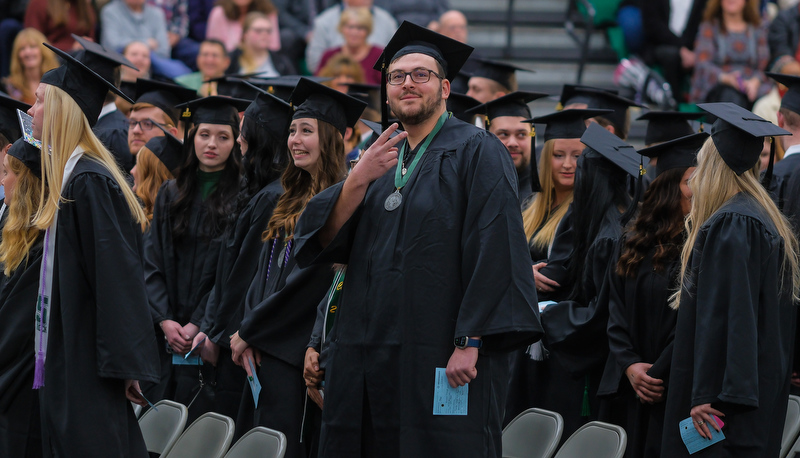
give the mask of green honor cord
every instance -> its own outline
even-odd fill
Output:
[[[406,185],[413,171],[434,138],[440,130],[445,122],[449,118],[450,113],[445,111],[440,117],[431,133],[426,138],[422,144],[418,152],[409,166],[405,174],[402,173],[403,163],[403,159],[408,145],[407,140],[403,144],[400,150],[398,158],[398,165],[396,169],[394,184],[397,189],[399,190]]]

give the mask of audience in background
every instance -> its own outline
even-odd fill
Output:
[[[366,82],[372,84],[381,84],[381,73],[373,68],[374,64],[381,55],[383,48],[367,43],[367,37],[372,33],[373,25],[372,14],[368,8],[360,7],[358,8],[348,8],[342,11],[338,29],[344,40],[343,45],[331,48],[325,51],[322,56],[317,73],[322,69],[333,56],[342,54],[358,62],[363,69]]]
[[[462,12],[455,10],[449,10],[442,14],[439,19],[436,30],[439,33],[462,43],[467,43],[468,39],[468,24],[466,16]]]
[[[269,35],[269,51],[278,51],[281,46],[278,28],[278,15],[276,9],[270,0],[220,0],[217,5],[211,11],[208,18],[206,33],[206,39],[216,39],[224,43],[227,52],[233,52],[242,41],[244,30],[245,19],[248,13],[257,12],[264,14],[269,20],[271,24]]]
[[[260,77],[273,77],[283,75],[295,74],[296,70],[292,62],[284,56],[278,53],[271,53],[269,48],[274,27],[268,16],[259,12],[250,12],[245,16],[240,46],[230,54],[231,63],[227,74],[256,74]]]
[[[59,66],[55,54],[41,44],[47,41],[43,34],[34,28],[26,28],[17,35],[12,46],[11,72],[4,82],[5,90],[11,97],[31,105],[35,102],[36,98],[34,93],[44,73]]]
[[[0,78],[7,76],[9,72],[10,59],[14,38],[23,28],[23,22],[27,7],[28,0],[0,0]]]
[[[317,76],[324,78],[331,78],[322,84],[344,93],[348,93],[349,84],[354,83],[365,83],[365,78],[363,69],[361,65],[353,59],[342,54],[338,54],[329,60],[327,64],[320,70]]]
[[[195,65],[195,58],[199,51],[199,41],[192,39],[189,35],[190,18],[188,10],[188,0],[147,0],[148,4],[155,6],[160,7],[164,13],[167,24],[167,36],[169,44],[172,49],[171,56],[176,59],[182,62],[191,69],[196,70]]]
[[[73,39],[72,34],[86,37],[92,40],[96,39],[97,14],[88,0],[30,0],[25,16],[24,24],[26,28],[35,28],[44,34],[50,44],[64,51],[79,49],[80,45]]]
[[[197,56],[197,66],[200,71],[178,77],[175,81],[184,86],[197,91],[202,96],[217,95],[216,86],[216,82],[205,83],[206,81],[223,76],[228,68],[231,62],[223,43],[214,39],[207,39],[200,44],[200,51]]]
[[[394,17],[399,25],[404,21],[408,21],[421,26],[436,30],[438,18],[450,8],[448,0],[377,0],[374,4],[386,10]]]
[[[132,69],[126,66],[121,66],[121,81],[134,82],[139,78],[149,78],[151,66],[150,49],[145,43],[138,41],[134,41],[125,46],[122,52],[123,56],[127,58],[138,70]]]

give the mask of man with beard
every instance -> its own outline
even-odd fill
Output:
[[[546,97],[548,94],[522,91],[517,91],[473,108],[470,112],[479,113],[485,116],[485,128],[499,138],[509,152],[517,172],[518,180],[518,193],[522,208],[526,207],[527,202],[533,192],[540,192],[538,178],[533,183],[531,169],[531,152],[535,137],[533,133],[532,124],[523,122],[531,118],[531,112],[527,104],[539,98]]]
[[[450,116],[445,107],[452,79],[472,50],[468,46],[405,21],[389,43],[375,67],[385,71],[389,106],[406,130],[390,139],[397,126],[391,125],[366,152],[345,181],[323,191],[309,202],[294,232],[298,263],[332,262],[349,264],[330,338],[320,456],[330,457],[469,456],[501,457],[501,426],[509,369],[508,351],[538,341],[542,331],[535,308],[536,296],[516,190],[517,178],[508,152],[492,134]],[[465,398],[458,411],[441,410],[440,396],[459,387]]]

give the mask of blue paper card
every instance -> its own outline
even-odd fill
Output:
[[[248,382],[251,388],[252,393],[254,401],[254,404],[257,408],[258,404],[259,395],[261,390],[261,387],[253,361],[253,360],[248,358],[248,362],[253,376],[248,376]]]
[[[544,311],[546,307],[557,304],[557,302],[551,301],[540,301],[542,302],[538,302],[538,306],[540,313]]]
[[[208,337],[205,337],[195,345],[184,357],[184,359],[188,359],[192,354],[199,346],[203,344],[207,338]]]
[[[172,365],[192,365],[196,366],[198,365],[202,365],[203,363],[199,356],[195,355],[188,358],[184,358],[183,356],[176,354],[172,354]]]
[[[708,439],[704,438],[699,434],[694,426],[692,418],[690,416],[689,418],[682,420],[679,424],[681,437],[690,454],[693,454],[725,439],[725,435],[721,430],[718,432],[711,426],[708,427],[712,435],[712,439]]]
[[[450,387],[446,374],[445,368],[435,368],[433,415],[468,415],[468,384],[455,388]]]
[[[139,391],[140,396],[144,399],[149,406],[151,408],[155,411],[158,412],[158,410],[144,395],[142,391]]]

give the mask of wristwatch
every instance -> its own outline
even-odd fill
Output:
[[[480,349],[482,346],[482,339],[473,339],[466,336],[461,336],[454,339],[454,344],[456,348],[463,349],[467,348],[472,347]]]

